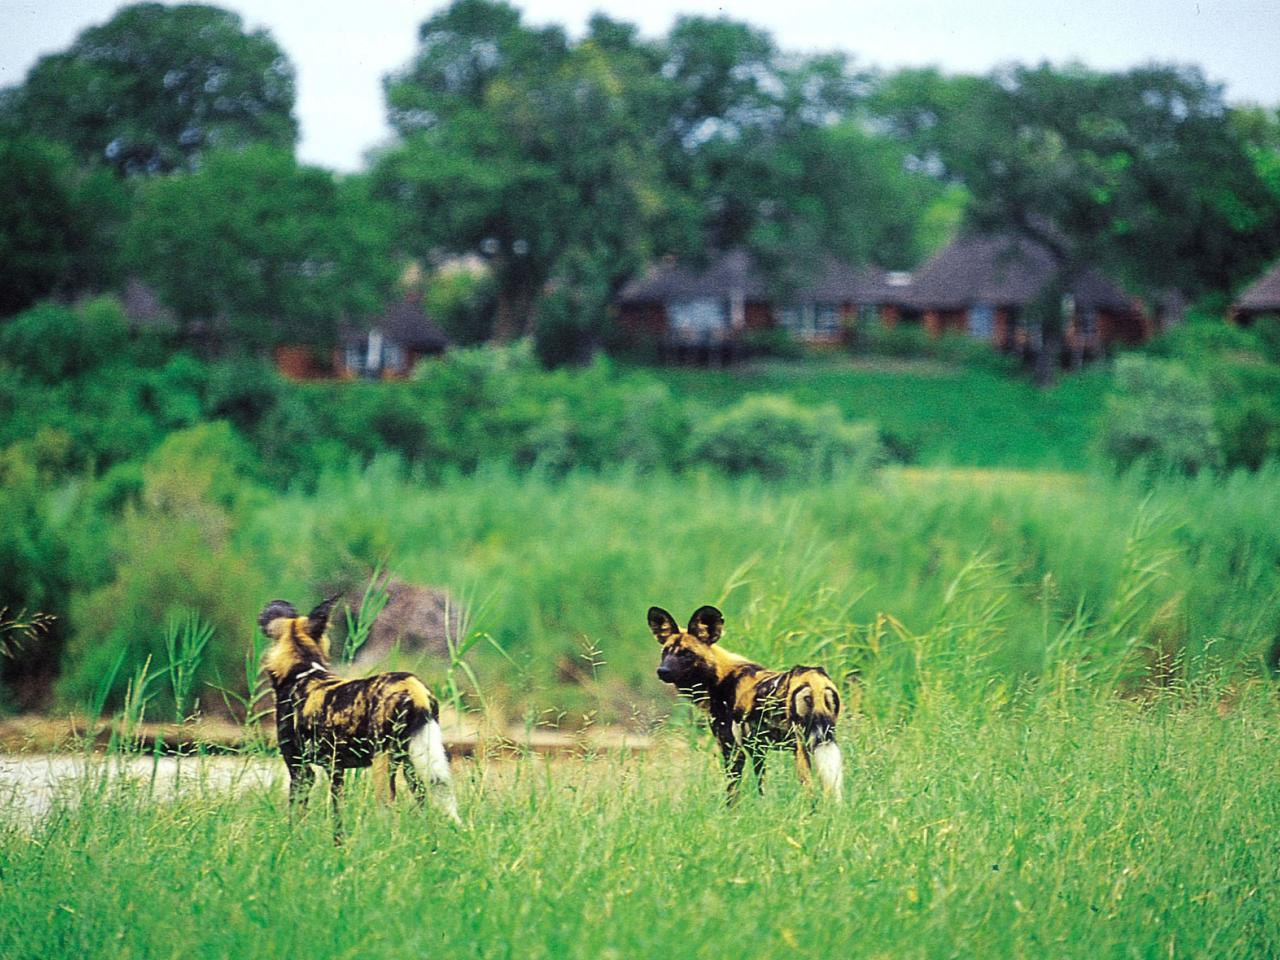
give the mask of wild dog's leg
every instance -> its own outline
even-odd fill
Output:
[[[739,789],[745,766],[746,754],[742,747],[737,743],[730,737],[718,737],[728,782],[727,787],[727,802],[732,805],[737,802]]]
[[[414,797],[420,805],[426,801],[426,787],[414,766],[408,750],[408,742],[406,741],[397,747],[391,756],[390,770],[393,779],[397,770],[402,772],[406,783]]]
[[[797,772],[802,785],[809,788],[812,784],[811,756],[803,739],[797,738],[795,746],[796,764]]]
[[[289,803],[291,812],[299,807],[305,808],[309,795],[310,790],[315,780],[315,773],[309,764],[297,760],[287,761],[287,769],[290,776]]]
[[[757,791],[761,795],[763,795],[763,781],[765,773],[767,759],[765,750],[758,746],[749,749]]]
[[[437,720],[429,719],[422,728],[410,738],[408,749],[412,767],[419,782],[414,788],[414,778],[409,778],[411,787],[420,795],[421,779],[425,779],[429,786],[431,794],[437,804],[456,822],[461,824],[452,783],[451,772],[440,726]]]
[[[330,801],[333,820],[334,837],[335,843],[340,843],[343,836],[343,827],[341,809],[341,796],[344,784],[346,769],[334,766],[329,768],[330,776]]]

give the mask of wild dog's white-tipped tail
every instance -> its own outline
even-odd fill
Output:
[[[812,749],[812,766],[824,790],[837,802],[842,799],[843,771],[841,750],[834,740],[821,743]]]
[[[436,720],[429,720],[421,730],[411,738],[409,745],[409,756],[418,775],[427,782],[433,800],[457,823],[461,823],[452,783],[451,772],[440,726]]]

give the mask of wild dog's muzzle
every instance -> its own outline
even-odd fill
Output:
[[[835,724],[833,719],[826,717],[815,717],[808,726],[807,735],[810,746],[815,746],[834,741],[835,733]]]

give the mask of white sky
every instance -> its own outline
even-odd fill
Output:
[[[1280,105],[1280,0],[842,0],[652,0],[636,5],[613,0],[532,0],[518,4],[532,23],[560,23],[578,35],[594,10],[637,24],[647,37],[665,33],[678,13],[723,14],[768,30],[783,49],[804,51],[840,49],[852,54],[861,65],[886,67],[936,65],[953,72],[983,72],[1000,63],[1079,60],[1100,69],[1122,68],[1153,60],[1200,64],[1211,80],[1225,83],[1230,101]],[[380,78],[407,62],[415,47],[417,25],[447,3],[399,0],[232,0],[216,4],[239,12],[249,28],[267,27],[296,66],[301,159],[342,170],[359,169],[364,151],[387,136]],[[18,84],[39,55],[65,49],[84,27],[105,22],[121,4],[115,0],[0,0],[0,87]]]

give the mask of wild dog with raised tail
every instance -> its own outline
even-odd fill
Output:
[[[387,753],[390,759],[389,788],[394,799],[396,771],[400,770],[420,803],[427,791],[453,820],[459,821],[448,759],[439,722],[439,703],[423,682],[408,672],[384,673],[361,679],[344,680],[331,672],[328,620],[336,596],[323,601],[304,618],[288,601],[272,600],[261,613],[258,623],[272,643],[262,661],[275,692],[278,744],[290,776],[290,803],[304,805],[316,775],[312,765],[324,768],[329,775],[336,830],[340,832],[339,802],[346,770],[370,766],[376,754]]]
[[[711,728],[723,754],[730,800],[736,797],[747,758],[751,759],[758,786],[762,784],[767,749],[794,749],[798,773],[807,785],[815,772],[826,794],[839,801],[842,794],[842,757],[834,735],[841,701],[834,682],[821,667],[796,666],[784,671],[769,670],[718,645],[725,619],[714,606],[699,607],[683,631],[668,611],[652,606],[648,612],[648,625],[663,649],[657,676],[709,712]]]

